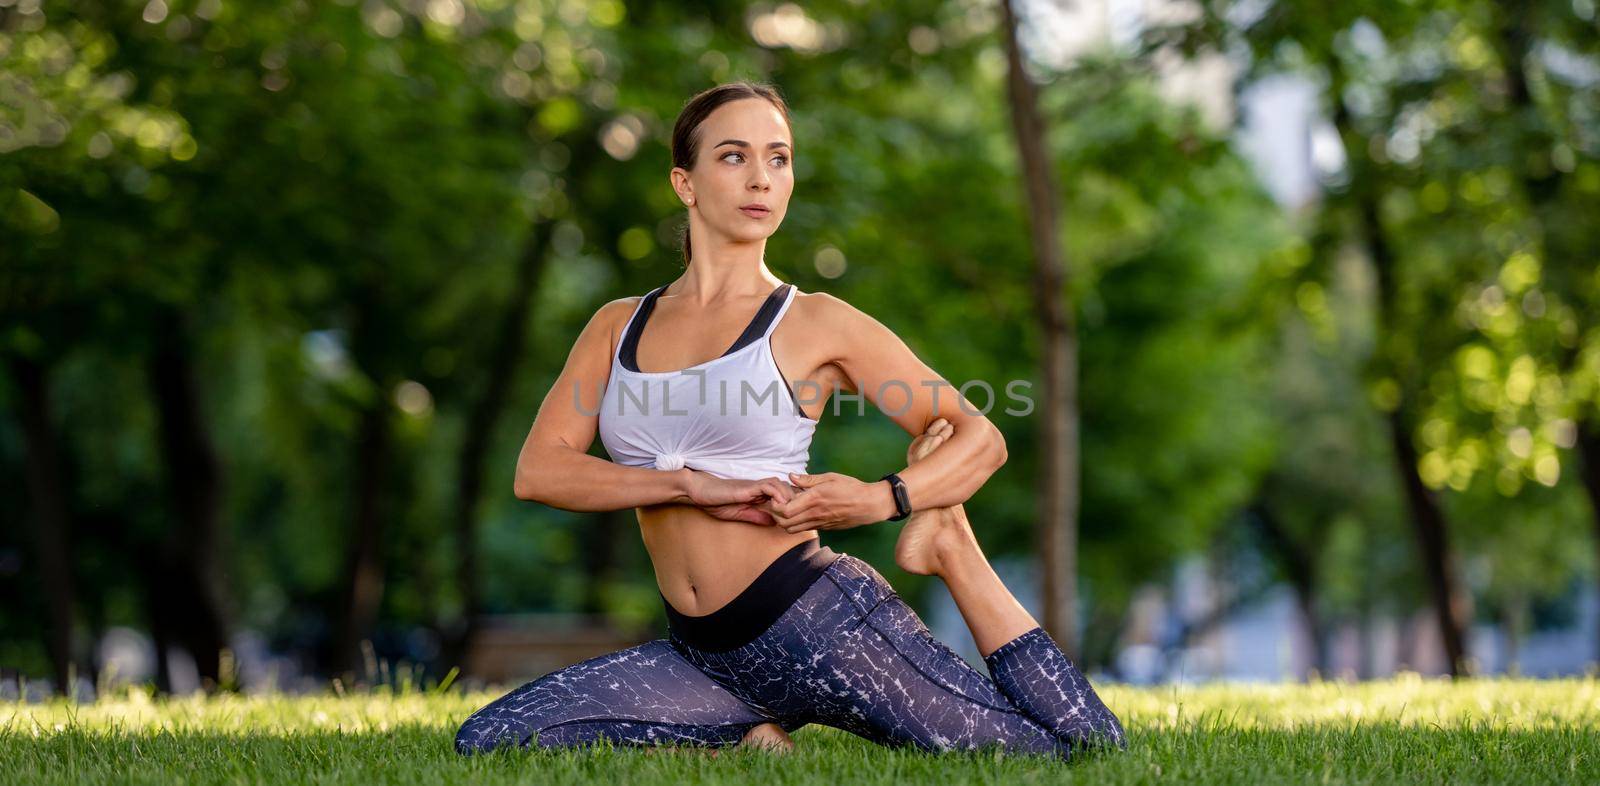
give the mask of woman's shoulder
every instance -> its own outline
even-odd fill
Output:
[[[599,306],[589,319],[590,327],[609,330],[620,327],[621,323],[625,322],[644,296],[634,295],[611,300]]]
[[[643,295],[632,295],[611,300],[599,306],[591,316],[582,331],[579,340],[580,345],[590,341],[608,343],[613,354],[621,334],[625,328],[628,320],[643,298]]]
[[[801,320],[811,325],[842,329],[846,331],[874,322],[872,317],[841,298],[825,291],[811,292],[802,291],[797,288],[790,310],[797,312]]]
[[[625,315],[632,312],[643,299],[645,295],[631,295],[614,299],[602,305],[597,311],[597,315],[602,315],[613,317],[619,314]]]

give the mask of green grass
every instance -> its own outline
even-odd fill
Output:
[[[1600,681],[1593,677],[1561,680],[1474,679],[1456,683],[1405,675],[1381,682],[1140,688],[1106,685],[1100,694],[1124,720],[1130,734],[1130,751],[1085,756],[1070,764],[1035,756],[961,752],[938,754],[877,746],[843,732],[813,725],[795,733],[796,753],[786,756],[732,748],[713,758],[702,751],[610,748],[553,752],[508,750],[473,758],[459,758],[451,748],[454,730],[464,717],[496,694],[383,690],[341,697],[229,696],[162,701],[139,690],[89,705],[0,703],[0,783],[587,783],[601,784],[756,783],[766,786],[793,783],[1223,783],[1600,783]]]

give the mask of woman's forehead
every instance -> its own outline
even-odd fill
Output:
[[[780,142],[792,143],[787,125],[781,113],[769,102],[759,99],[745,99],[724,104],[712,112],[704,122],[704,131],[708,139],[717,134],[711,144],[715,144],[732,136],[763,148],[770,142]]]

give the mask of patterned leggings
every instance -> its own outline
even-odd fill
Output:
[[[1122,725],[1042,627],[1023,633],[984,658],[992,681],[937,639],[876,570],[860,559],[842,553],[780,618],[757,638],[729,652],[711,653],[688,647],[674,635],[580,662],[537,678],[471,714],[456,735],[456,749],[465,755],[506,745],[551,747],[581,745],[605,738],[618,745],[686,744],[718,747],[737,744],[752,727],[771,722],[790,732],[810,722],[835,727],[888,746],[913,745],[926,750],[974,749],[994,744],[1011,751],[1053,754],[1065,759],[1082,747],[1127,746]]]

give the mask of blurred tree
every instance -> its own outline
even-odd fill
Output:
[[[1558,495],[1522,494],[1525,479],[1556,487],[1562,447],[1583,449],[1580,436],[1593,405],[1592,326],[1581,316],[1594,311],[1594,265],[1581,249],[1596,233],[1587,204],[1599,188],[1593,139],[1577,131],[1593,114],[1595,82],[1565,67],[1594,53],[1593,10],[1584,4],[1436,2],[1419,5],[1345,4],[1332,14],[1323,6],[1288,3],[1253,9],[1226,3],[1208,4],[1207,18],[1171,37],[1189,46],[1228,41],[1231,28],[1254,55],[1251,76],[1283,70],[1305,73],[1324,87],[1331,121],[1344,142],[1341,169],[1332,175],[1325,217],[1363,240],[1377,272],[1380,336],[1371,379],[1373,399],[1390,415],[1393,450],[1412,512],[1449,658],[1461,667],[1470,600],[1448,552],[1457,551],[1510,567],[1528,558],[1547,566],[1545,578],[1496,570],[1497,595],[1513,599],[1551,592],[1572,567],[1544,550],[1548,533],[1526,533],[1524,552],[1509,554],[1501,538],[1509,509],[1483,495],[1477,477],[1511,499],[1530,526],[1562,527],[1549,513],[1564,507]],[[1470,536],[1459,549],[1446,546],[1447,517]],[[1470,589],[1488,591],[1480,570]]]
[[[1589,500],[1595,558],[1592,573],[1600,583],[1600,381],[1600,326],[1593,316],[1600,311],[1600,265],[1595,264],[1595,239],[1600,236],[1600,217],[1594,207],[1600,200],[1600,140],[1592,133],[1600,114],[1600,78],[1570,71],[1571,62],[1595,63],[1600,51],[1594,4],[1523,2],[1469,5],[1495,52],[1501,75],[1485,74],[1485,82],[1498,88],[1485,104],[1493,119],[1485,125],[1490,137],[1499,137],[1504,155],[1498,157],[1518,181],[1531,218],[1529,245],[1536,256],[1513,254],[1499,272],[1502,286],[1520,296],[1523,313],[1535,320],[1546,313],[1558,318],[1550,330],[1520,329],[1534,347],[1539,389],[1560,388],[1565,395],[1555,393],[1531,425],[1510,432],[1520,444],[1523,434],[1540,433],[1538,449],[1513,452],[1533,461],[1534,479],[1543,483],[1559,469],[1557,448],[1577,448],[1576,465]],[[1511,360],[1526,369],[1525,354]],[[1596,642],[1595,660],[1600,660],[1600,641]]]
[[[665,144],[675,113],[693,92],[735,78],[770,79],[792,99],[798,186],[767,260],[808,291],[828,290],[887,323],[1006,432],[1013,460],[968,504],[985,549],[996,558],[1038,558],[1047,434],[1033,419],[1063,414],[1030,398],[1052,338],[1033,327],[1041,305],[1077,324],[1081,404],[1080,620],[1057,638],[1081,641],[1082,661],[1107,665],[1133,591],[1212,541],[1254,502],[1302,603],[1321,623],[1361,615],[1415,579],[1395,564],[1393,477],[1374,478],[1386,410],[1352,411],[1351,357],[1396,352],[1410,373],[1402,390],[1426,495],[1443,495],[1452,519],[1478,523],[1514,513],[1540,534],[1523,544],[1508,535],[1463,548],[1515,550],[1487,579],[1508,609],[1539,595],[1563,539],[1549,535],[1572,500],[1485,495],[1463,485],[1471,439],[1503,422],[1481,423],[1482,390],[1530,388],[1525,437],[1501,436],[1513,474],[1541,482],[1594,368],[1565,328],[1574,306],[1555,284],[1516,287],[1527,316],[1541,290],[1547,310],[1506,333],[1484,282],[1527,279],[1524,257],[1499,253],[1489,273],[1472,226],[1507,226],[1483,210],[1429,208],[1439,191],[1472,193],[1474,161],[1426,143],[1418,175],[1390,154],[1368,205],[1339,183],[1305,243],[1220,134],[1158,98],[1147,60],[1089,58],[1057,70],[1033,62],[1040,122],[1050,124],[1033,159],[1052,165],[1071,230],[1044,239],[1072,261],[1056,300],[1039,286],[1031,229],[1064,218],[1023,199],[1001,5],[849,1],[780,8],[662,3],[44,4],[42,12],[5,8],[4,85],[21,79],[42,99],[4,121],[32,141],[0,159],[8,380],[0,450],[31,507],[25,580],[3,579],[48,625],[4,618],[4,632],[49,630],[55,671],[74,612],[90,636],[105,626],[193,614],[201,592],[149,592],[157,573],[179,560],[220,574],[241,624],[294,651],[321,649],[324,669],[359,671],[359,645],[448,667],[468,644],[478,613],[566,608],[658,623],[661,607],[629,514],[580,515],[514,500],[505,481],[537,401],[600,302],[642,293],[682,271]],[[1313,333],[1336,298],[1342,327],[1373,316],[1367,289],[1336,296],[1332,272],[1373,215],[1395,249],[1395,323],[1401,345],[1266,340],[1303,319]],[[1349,69],[1352,131],[1387,150],[1412,115],[1370,96],[1413,95],[1339,32],[1358,28],[1310,7],[1295,12]],[[908,437],[884,417],[820,429],[812,454],[815,470],[871,477],[899,464]],[[893,575],[909,597],[928,582],[893,570],[888,526],[841,533],[832,543]],[[1573,133],[1574,169],[1562,177],[1567,211],[1593,192],[1591,169]],[[1388,402],[1390,374],[1372,373],[1368,395]],[[1325,74],[1292,55],[1294,37],[1282,34],[1282,62]],[[1279,366],[1315,367],[1305,392]],[[1384,15],[1384,35],[1427,52]],[[1556,347],[1580,353],[1564,372],[1550,360]],[[1499,176],[1477,176],[1483,194],[1500,195]],[[1473,99],[1440,101],[1458,119]]]
[[[1307,73],[1323,89],[1329,120],[1343,144],[1343,173],[1331,189],[1321,219],[1341,227],[1361,244],[1374,272],[1377,337],[1368,375],[1375,404],[1385,413],[1397,478],[1408,504],[1450,674],[1460,674],[1466,655],[1464,630],[1470,598],[1460,586],[1445,513],[1434,489],[1421,478],[1415,439],[1420,379],[1436,356],[1423,351],[1429,339],[1420,334],[1439,324],[1428,295],[1449,291],[1446,286],[1425,290],[1413,300],[1393,235],[1380,214],[1380,203],[1390,188],[1385,158],[1376,160],[1368,153],[1395,124],[1392,78],[1388,72],[1362,59],[1372,35],[1402,37],[1424,17],[1424,8],[1377,4],[1341,4],[1335,12],[1318,3],[1280,3],[1261,9],[1244,9],[1227,2],[1204,3],[1205,13],[1199,21],[1155,30],[1150,41],[1161,45],[1175,39],[1190,54],[1203,48],[1224,49],[1236,43],[1250,54],[1245,79],[1280,70]]]
[[[13,204],[3,213],[9,235],[25,240],[0,250],[7,281],[8,351],[25,406],[29,453],[42,464],[30,477],[41,569],[51,601],[52,655],[59,679],[68,654],[75,593],[68,561],[72,528],[62,476],[54,471],[59,453],[47,401],[46,374],[67,350],[92,344],[149,358],[144,378],[153,399],[166,404],[155,413],[171,523],[154,533],[128,536],[150,603],[147,616],[155,636],[157,661],[165,666],[169,645],[181,646],[194,657],[201,678],[221,682],[219,653],[226,644],[228,605],[219,573],[220,476],[209,426],[199,415],[199,392],[183,305],[212,273],[202,251],[182,238],[160,202],[172,190],[166,171],[195,155],[195,142],[181,114],[167,107],[171,95],[139,85],[123,67],[128,64],[121,36],[137,18],[92,4],[61,3],[47,10],[64,21],[55,27],[45,26],[45,10],[20,8],[0,10],[0,50],[6,58],[5,83],[17,101],[0,170],[0,190]],[[138,256],[145,243],[167,251],[155,259]]]
[[[1034,272],[1035,309],[1042,353],[1041,440],[1038,537],[1041,567],[1042,623],[1070,658],[1079,659],[1077,607],[1077,536],[1081,489],[1077,371],[1076,300],[1060,241],[1063,221],[1037,91],[1019,42],[1019,22],[1011,0],[1000,0],[1007,67],[1007,91],[1027,213]]]

